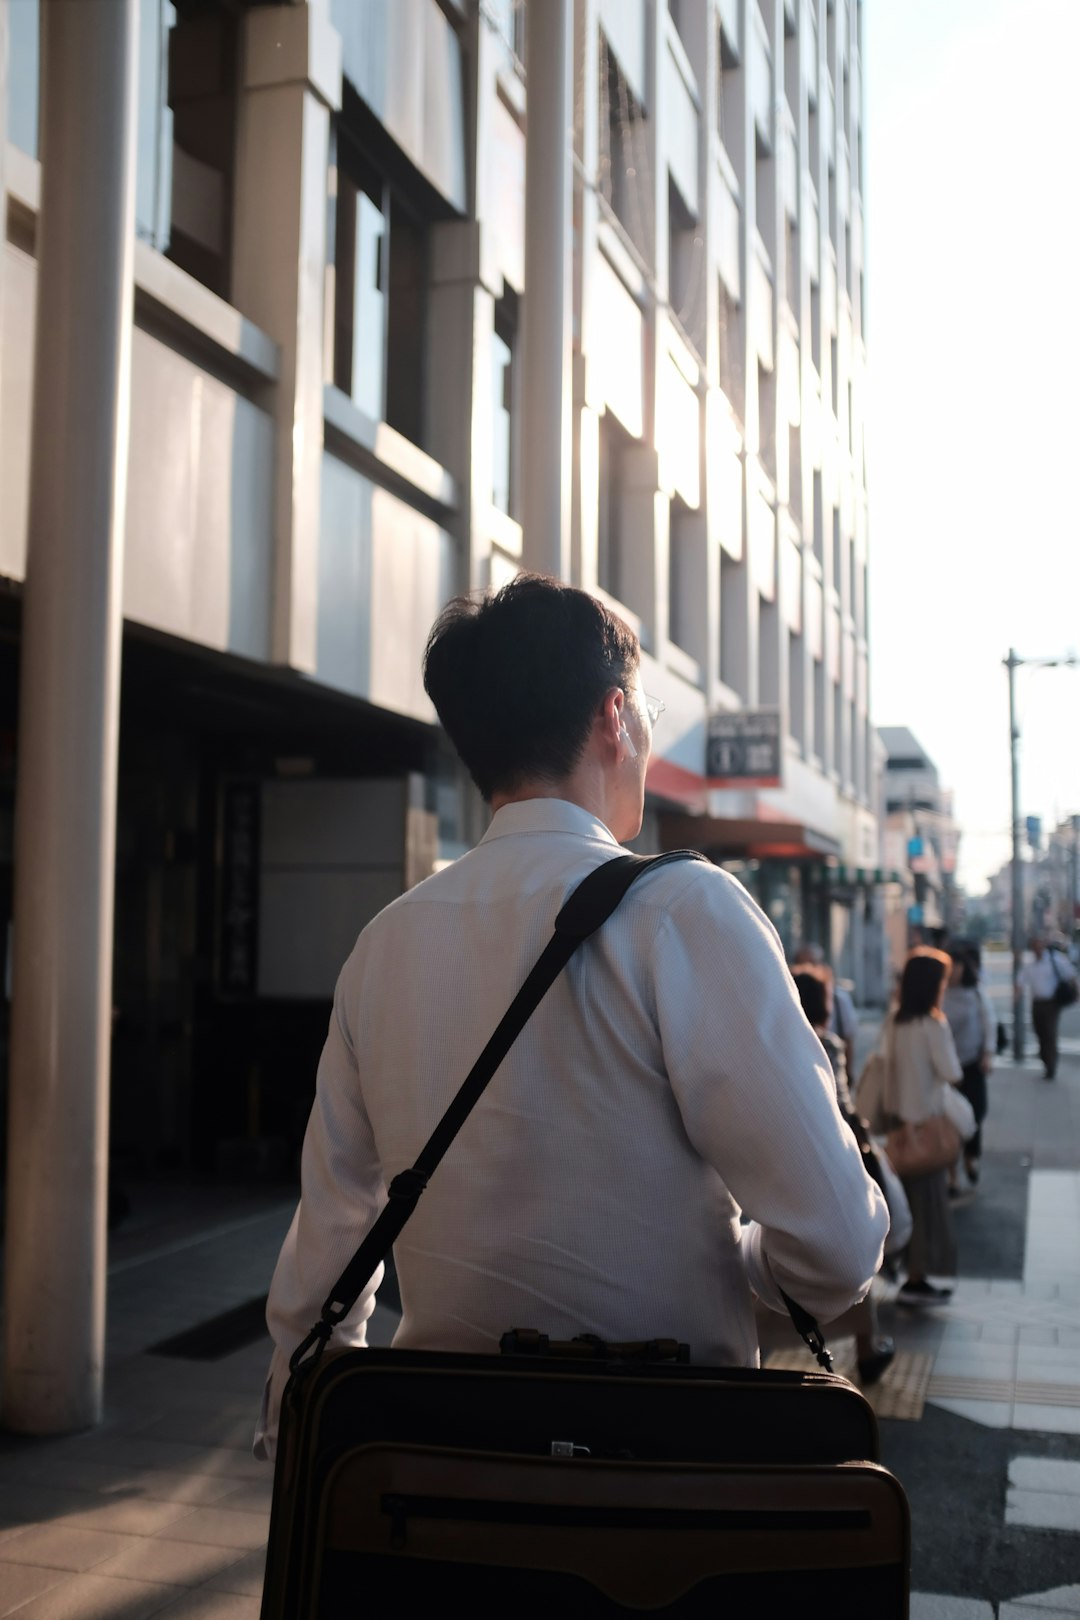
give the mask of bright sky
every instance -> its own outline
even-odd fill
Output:
[[[954,791],[962,834],[960,878],[975,895],[1009,854],[1009,772],[1006,653],[1042,658],[1080,649],[1080,286],[1080,129],[1075,85],[1080,56],[1080,0],[864,0],[865,64],[872,708],[876,724],[909,725]],[[1080,808],[1080,668],[1018,672],[1022,815],[1041,814],[1046,826]]]

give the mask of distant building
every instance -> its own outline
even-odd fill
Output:
[[[963,924],[962,897],[955,881],[960,834],[953,812],[952,793],[941,786],[937,767],[907,727],[881,727],[878,733],[885,751],[883,790],[884,802],[883,862],[891,881],[887,900],[886,929],[890,959],[895,969],[913,943],[939,943]]]

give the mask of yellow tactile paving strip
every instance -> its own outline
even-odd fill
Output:
[[[879,1381],[864,1387],[859,1384],[855,1360],[854,1346],[841,1344],[834,1351],[835,1370],[859,1386],[878,1417],[902,1420],[918,1421],[922,1416],[933,1366],[933,1356],[924,1353],[899,1351]],[[816,1362],[808,1350],[793,1349],[773,1352],[767,1359],[768,1367],[782,1370],[811,1371],[819,1370]]]

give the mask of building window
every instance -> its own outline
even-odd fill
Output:
[[[697,575],[694,565],[694,513],[676,496],[670,503],[668,568],[669,638],[675,645],[696,656],[691,610],[693,605]]]
[[[838,418],[839,410],[839,379],[838,356],[838,340],[834,334],[830,340],[831,388],[831,403],[833,416]]]
[[[678,188],[669,175],[668,196],[668,280],[670,309],[683,332],[700,355],[705,351],[705,317],[706,259],[703,233],[696,218],[684,201]]]
[[[802,436],[800,424],[789,423],[788,436],[788,506],[792,515],[801,527],[803,510],[802,485]]]
[[[140,0],[136,122],[136,173],[135,234],[222,297],[230,295],[230,250],[238,62],[238,25],[234,7],[207,0]],[[40,0],[16,0],[9,8],[8,139],[32,157],[39,156]]]
[[[848,593],[847,604],[850,613],[853,619],[858,615],[859,609],[858,605],[856,547],[854,538],[850,538],[848,549],[848,579],[847,583]],[[866,626],[860,625],[859,629],[864,631]]]
[[[622,537],[623,459],[634,442],[608,410],[601,419],[599,427],[598,504],[598,585],[605,593],[619,601],[625,601],[626,580],[622,577]]]
[[[842,553],[840,527],[840,513],[838,507],[834,507],[832,514],[832,585],[839,599],[842,595]]]
[[[137,230],[196,279],[226,299],[231,294],[231,247],[239,57],[239,19],[233,8],[190,0],[142,0],[140,19],[140,65],[138,121]],[[158,88],[168,82],[167,107]]]
[[[816,468],[813,475],[813,553],[818,562],[824,564],[824,517],[822,471]]]
[[[802,749],[805,744],[805,701],[803,639],[801,635],[789,630],[788,637],[788,727],[790,734]]]
[[[741,161],[744,133],[742,125],[743,101],[740,91],[742,87],[739,78],[739,60],[737,47],[720,21],[718,25],[719,44],[717,73],[718,77],[717,113],[718,129],[722,144],[734,164],[737,173],[741,173]]]
[[[775,373],[766,369],[759,360],[757,368],[758,390],[758,425],[759,457],[763,467],[775,484],[776,478],[776,396]]]
[[[720,676],[723,683],[741,697],[745,697],[745,677],[743,660],[746,632],[746,616],[740,571],[744,567],[721,549],[720,584],[721,589],[720,608],[721,627],[720,642]]]
[[[758,652],[758,700],[761,707],[778,708],[781,699],[780,684],[780,617],[778,604],[759,595]]]
[[[850,750],[848,779],[856,793],[863,792],[862,773],[862,732],[857,723],[857,706],[853,696],[849,704],[849,724]]]
[[[382,420],[385,414],[387,241],[388,229],[386,188],[380,176],[351,154],[347,171],[339,148],[335,249],[335,315],[334,382],[374,421]]]
[[[813,694],[814,700],[813,723],[813,754],[824,766],[826,759],[826,740],[825,735],[826,721],[825,673],[823,661],[816,657],[813,662]]]
[[[820,379],[821,367],[822,330],[820,284],[812,275],[810,294],[811,361]]]
[[[776,251],[776,222],[775,218],[776,196],[775,163],[771,152],[759,131],[755,129],[755,195],[757,228],[771,261],[775,263]]]
[[[848,773],[847,769],[844,730],[844,706],[842,688],[840,682],[834,682],[833,687],[833,768],[838,778],[842,782],[847,779]]]
[[[634,96],[601,30],[599,76],[601,105],[599,124],[599,191],[634,246],[650,265],[653,261],[654,216],[648,154],[648,139],[644,109]]]
[[[7,92],[7,140],[35,159],[39,150],[39,82],[40,78],[39,45],[40,27],[39,0],[22,0],[7,8],[8,52],[6,88]]]
[[[334,381],[373,421],[385,421],[415,444],[424,445],[423,417],[428,269],[428,224],[406,194],[367,158],[344,124],[338,123],[338,168],[335,243]]]
[[[493,504],[504,513],[513,515],[516,504],[516,492],[514,427],[517,413],[515,400],[517,380],[515,358],[517,323],[517,299],[512,290],[508,289],[496,305],[492,347],[492,417],[493,421],[492,496]]]
[[[742,366],[740,305],[729,290],[724,279],[720,276],[718,306],[718,359],[720,387],[741,421],[744,417],[745,407]]]
[[[486,0],[482,13],[519,63],[523,63],[525,58],[525,30],[526,10],[523,0]]]
[[[785,281],[787,302],[791,310],[797,314],[800,308],[800,275],[801,269],[799,247],[799,235],[796,222],[785,209]]]

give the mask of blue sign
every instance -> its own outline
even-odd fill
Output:
[[[909,859],[914,857],[916,858],[922,856],[924,852],[924,840],[920,837],[915,837],[908,840],[907,847],[907,852]]]
[[[908,906],[907,915],[908,923],[915,925],[921,925],[924,920],[924,908],[922,904],[918,903]]]

